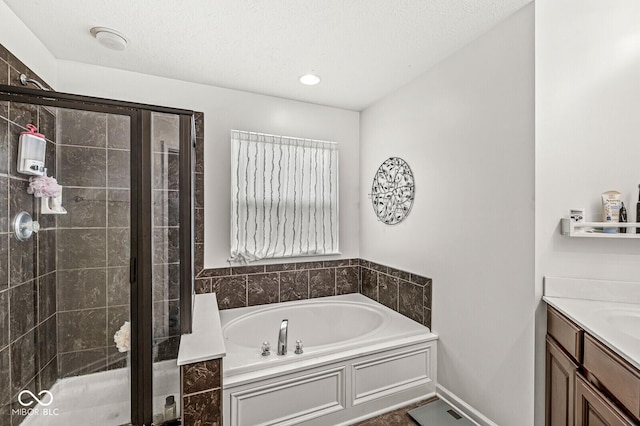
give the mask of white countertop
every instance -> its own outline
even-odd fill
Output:
[[[208,293],[206,294],[199,294],[195,296],[193,311],[192,334],[183,334],[181,337],[177,361],[178,366],[225,357],[226,351],[223,337],[216,295],[215,293]]]
[[[640,336],[635,328],[640,318],[640,304],[635,296],[640,288],[640,283],[620,283],[618,287],[615,282],[603,281],[601,286],[594,280],[585,280],[585,286],[580,286],[579,280],[570,279],[545,278],[545,292],[544,301],[561,312],[590,334],[637,368],[640,369]],[[603,289],[600,297],[599,289]]]

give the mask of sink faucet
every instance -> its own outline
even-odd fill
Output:
[[[287,340],[288,324],[288,320],[284,319],[281,324],[278,338],[277,351],[277,355],[286,355],[287,351]]]

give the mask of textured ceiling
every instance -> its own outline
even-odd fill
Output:
[[[3,0],[57,58],[206,84],[356,110],[361,110],[386,94],[407,83],[532,0],[155,0],[154,0]],[[110,27],[126,35],[129,40],[128,49],[123,52],[111,51],[99,45],[88,32],[94,26]],[[311,70],[322,77],[321,85],[310,87],[301,85],[297,80],[300,75]]]

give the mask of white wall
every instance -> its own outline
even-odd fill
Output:
[[[361,112],[361,246],[361,257],[433,278],[433,330],[440,335],[438,358],[438,382],[500,426],[533,424],[534,340],[534,116],[534,9],[532,3],[410,84]],[[414,206],[408,218],[399,225],[387,226],[377,221],[367,196],[376,168],[389,156],[398,156],[407,160],[415,175],[416,195]]]
[[[610,188],[622,191],[630,222],[636,220],[635,209],[640,181],[640,23],[640,3],[635,0],[537,0],[536,8],[536,296],[541,297],[544,276],[579,277],[640,282],[640,245],[637,240],[623,240],[571,239],[560,235],[559,224],[561,217],[567,216],[570,208],[586,207],[588,219],[600,220],[601,209],[600,194]],[[538,424],[543,425],[544,363],[545,306],[541,303],[537,313],[536,328],[536,388]]]
[[[57,81],[57,68],[56,59],[42,43],[26,26],[3,1],[0,1],[0,43],[13,54],[35,72],[50,85],[55,88]]]
[[[339,142],[340,192],[340,244],[341,256],[331,256],[324,259],[350,258],[358,257],[358,200],[359,188],[357,163],[359,155],[359,112],[350,111],[209,86],[67,61],[59,61],[58,91],[189,109],[204,112],[205,116],[205,267],[211,268],[228,266],[230,222],[230,151],[229,130],[235,129]]]

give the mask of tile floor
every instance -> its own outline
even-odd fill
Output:
[[[418,407],[433,401],[437,399],[437,396],[429,399],[423,400],[390,412],[361,422],[354,425],[355,426],[413,426],[418,425],[407,413],[411,410]]]

